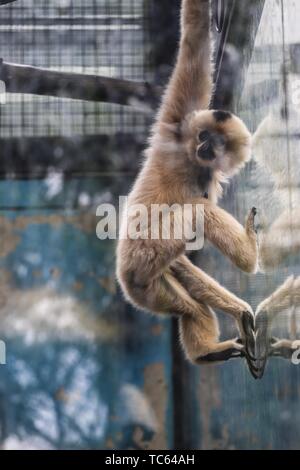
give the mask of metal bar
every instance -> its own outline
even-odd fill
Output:
[[[156,107],[161,93],[161,89],[146,82],[139,82],[93,75],[63,72],[59,72],[41,68],[7,63],[0,59],[0,79],[6,84],[6,92],[14,93],[31,94],[47,96],[56,96],[62,98],[67,98],[98,102],[111,103],[135,107],[143,111],[150,112]]]

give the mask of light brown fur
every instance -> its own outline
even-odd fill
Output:
[[[210,22],[210,9],[208,0],[182,0],[181,39],[177,62],[165,94],[154,125],[143,167],[129,196],[129,205],[142,204],[149,208],[153,204],[204,204],[204,236],[209,240],[238,267],[247,272],[255,272],[257,265],[257,247],[254,220],[255,211],[251,211],[244,228],[230,215],[216,205],[218,197],[222,194],[221,183],[238,171],[250,157],[250,135],[245,126],[237,117],[208,110],[212,89]],[[140,236],[135,239],[120,239],[117,251],[117,277],[127,300],[140,308],[153,312],[179,314],[181,339],[187,357],[193,362],[228,358],[232,354],[240,354],[252,333],[253,313],[249,305],[228,291],[189,261],[185,254],[187,240],[144,239]],[[212,308],[218,308],[231,315],[236,319],[243,339],[242,343],[235,339],[219,343],[219,327]],[[213,152],[213,158],[204,158],[202,152],[210,142],[209,152]],[[201,141],[199,133],[209,131],[208,140]],[[173,226],[177,223],[175,214],[172,220]],[[122,227],[124,237],[125,219]],[[208,192],[208,199],[203,195]]]

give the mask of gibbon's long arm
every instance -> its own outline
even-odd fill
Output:
[[[209,0],[183,0],[182,5],[181,28],[181,37],[178,55],[176,65],[172,76],[164,96],[160,116],[161,121],[168,124],[176,124],[181,122],[187,114],[194,110],[207,109],[210,102],[212,91],[211,43],[210,32],[210,4]]]
[[[258,261],[258,248],[254,223],[256,212],[256,208],[252,208],[246,220],[245,228],[237,220],[224,210],[211,204],[207,203],[204,210],[204,231],[205,237],[209,240],[240,269],[246,272],[251,273],[256,272]]]

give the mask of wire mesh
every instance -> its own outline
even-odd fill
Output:
[[[150,69],[147,59],[147,31],[143,28],[147,22],[144,0],[25,0],[21,2],[16,2],[1,9],[0,30],[1,57],[7,62],[30,65],[68,72],[93,74],[137,80],[147,79]],[[141,113],[120,106],[86,102],[58,98],[27,95],[7,94],[6,105],[1,108],[0,138],[21,137],[84,135],[123,133],[144,133],[148,118]]]

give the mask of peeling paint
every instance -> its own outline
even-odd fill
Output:
[[[47,224],[57,228],[63,225],[68,224],[73,226],[77,229],[87,234],[91,234],[95,233],[96,237],[96,230],[97,220],[96,215],[84,212],[74,215],[56,214],[44,215],[26,216],[22,215],[13,219],[9,219],[4,216],[0,217],[1,236],[0,253],[1,257],[7,256],[15,250],[21,240],[19,232],[31,225],[43,225]]]

